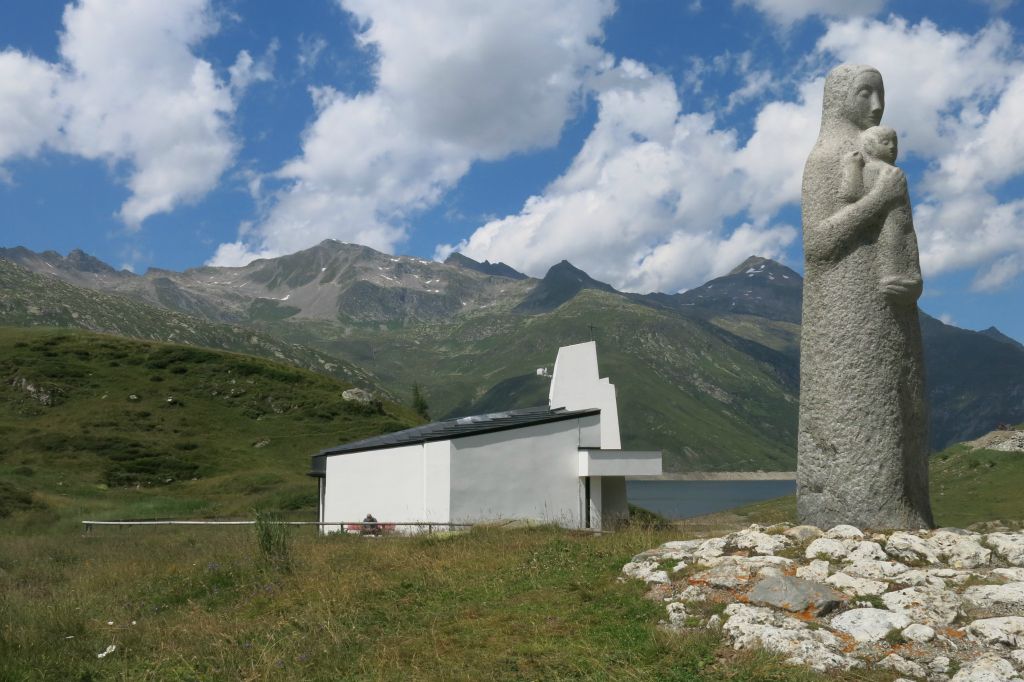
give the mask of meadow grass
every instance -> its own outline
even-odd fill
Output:
[[[254,529],[243,527],[166,528],[96,528],[91,533],[0,536],[0,679],[9,680],[328,680],[558,680],[822,680],[827,678],[783,665],[775,656],[724,649],[715,630],[675,634],[657,627],[665,615],[663,604],[645,598],[642,583],[618,580],[621,567],[634,553],[689,534],[684,528],[660,529],[637,525],[609,535],[577,533],[550,526],[519,528],[478,527],[469,532],[438,536],[368,538],[342,535],[318,537],[308,528],[289,530],[289,571],[264,561]],[[829,676],[841,680],[889,678],[853,673]],[[99,659],[112,644],[117,649]]]

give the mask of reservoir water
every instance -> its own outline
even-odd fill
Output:
[[[795,480],[716,480],[706,481],[650,480],[627,481],[627,496],[630,503],[671,519],[682,519],[722,511],[754,502],[780,497],[795,493]]]

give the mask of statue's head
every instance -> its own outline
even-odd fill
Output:
[[[881,74],[871,66],[843,64],[833,69],[826,77],[823,108],[823,123],[836,122],[841,118],[861,130],[879,125],[884,109],[884,89]]]
[[[890,164],[894,163],[898,154],[898,143],[896,131],[888,126],[874,126],[863,131],[860,136],[862,150],[865,154]]]

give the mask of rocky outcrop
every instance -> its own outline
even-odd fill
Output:
[[[789,663],[819,670],[862,668],[891,671],[905,679],[939,682],[1021,681],[1024,673],[1024,531],[980,533],[952,528],[916,532],[866,533],[847,525],[826,530],[783,525],[755,526],[720,537],[670,542],[636,556],[622,569],[627,577],[644,581],[651,587],[648,596],[666,603],[664,627],[676,631],[698,628],[719,629],[725,644],[736,649],[761,648],[781,656]]]

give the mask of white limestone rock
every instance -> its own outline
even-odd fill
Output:
[[[691,554],[705,541],[700,539],[696,539],[694,540],[685,540],[671,541],[664,543],[660,546],[663,549],[670,551],[679,551]]]
[[[1021,678],[1016,673],[1013,667],[1009,662],[995,654],[987,653],[970,662],[966,662],[953,677],[951,682],[1021,682]]]
[[[1009,654],[1011,660],[1018,670],[1024,670],[1024,649],[1016,649]]]
[[[823,533],[820,529],[815,526],[807,525],[798,525],[784,531],[783,535],[797,543],[801,543],[821,537]]]
[[[889,558],[881,546],[877,542],[869,541],[860,541],[851,549],[849,549],[846,559],[849,561],[872,560],[884,561]]]
[[[899,562],[887,561],[865,560],[858,560],[845,567],[844,572],[848,574],[876,580],[892,580],[910,570],[908,566]]]
[[[838,572],[827,578],[824,582],[834,587],[851,596],[858,596],[879,595],[885,592],[889,587],[888,583],[859,577],[851,576],[843,572]]]
[[[686,626],[686,621],[689,616],[686,610],[685,605],[679,602],[672,602],[665,607],[668,613],[668,620],[670,625],[676,628],[682,628]]]
[[[833,527],[824,533],[824,538],[843,540],[862,540],[864,537],[862,531],[855,527],[850,525],[841,524]]]
[[[961,612],[961,599],[955,592],[931,587],[910,587],[899,591],[885,593],[881,597],[887,608],[895,612],[903,613],[912,621],[935,627],[950,625]]]
[[[938,576],[926,569],[913,569],[900,574],[898,581],[903,584],[911,586],[925,586],[943,589],[947,586],[944,578]]]
[[[913,623],[902,630],[901,633],[905,639],[922,644],[932,641],[935,637],[936,633],[934,629],[926,625]]]
[[[879,667],[893,670],[902,675],[906,675],[915,678],[922,678],[927,676],[927,672],[924,667],[897,654],[890,654],[875,664]]]
[[[843,541],[835,539],[822,537],[811,542],[805,550],[805,557],[808,559],[815,559],[823,556],[835,560],[840,560],[845,558],[848,552],[847,546]]]
[[[705,583],[713,587],[733,589],[746,585],[762,569],[769,566],[777,567],[783,570],[789,569],[793,565],[793,561],[784,557],[768,556],[753,556],[749,557],[731,556],[722,557],[709,569],[698,573],[692,576],[691,580],[700,583]]]
[[[791,545],[791,541],[783,535],[770,535],[755,529],[747,529],[728,536],[728,543],[739,549],[750,550],[759,555],[772,555],[776,552]]]
[[[963,597],[966,604],[972,607],[983,609],[1001,608],[1024,609],[1024,582],[1014,582],[998,585],[980,585],[968,587],[963,593]]]
[[[933,658],[928,664],[929,671],[935,674],[943,674],[949,671],[951,660],[946,656],[940,655]]]
[[[720,557],[724,554],[724,549],[726,545],[726,539],[722,537],[716,537],[704,541],[692,552],[692,558],[695,563],[702,563],[710,565],[710,560]]]
[[[992,570],[992,574],[1009,582],[1024,582],[1024,568],[1013,567],[1011,568],[997,568]]]
[[[707,598],[707,593],[704,589],[697,585],[689,585],[679,593],[677,598],[682,601],[705,601]]]
[[[830,623],[833,628],[849,634],[857,641],[863,643],[877,641],[884,638],[891,629],[901,629],[907,627],[911,622],[910,618],[904,614],[896,612],[873,608],[856,608],[843,612],[832,618]]]
[[[968,569],[988,565],[991,560],[991,551],[978,543],[981,538],[979,534],[957,529],[941,529],[934,532],[929,539],[929,543],[938,548],[939,554],[952,569]]]
[[[938,548],[926,539],[908,532],[899,531],[892,534],[886,543],[885,550],[889,556],[913,562],[925,561],[931,564],[936,564],[940,563]]]
[[[966,627],[967,632],[990,645],[1000,645],[1012,648],[1024,648],[1024,617],[1018,616],[1008,616],[975,620]]]
[[[796,576],[808,580],[823,582],[828,578],[830,565],[828,561],[815,559],[805,566],[801,566],[796,569]]]
[[[641,580],[649,584],[668,584],[670,581],[666,571],[660,569],[658,563],[653,561],[642,561],[638,562],[629,562],[623,566],[622,571],[625,575],[631,578]]]
[[[991,533],[986,536],[986,540],[989,545],[995,549],[996,553],[1012,565],[1020,567],[1024,567],[1024,533]]]
[[[723,633],[736,649],[762,648],[787,657],[786,662],[795,665],[805,665],[819,671],[837,668],[848,669],[862,665],[858,660],[839,653],[842,643],[834,634],[824,630],[812,630],[796,619],[782,616],[771,609],[763,607],[754,607],[736,603],[727,607],[725,612],[729,617],[723,625]]]

